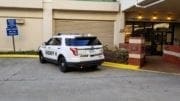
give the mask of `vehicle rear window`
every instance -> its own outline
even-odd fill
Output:
[[[66,45],[69,46],[82,46],[95,45],[101,45],[101,42],[95,37],[77,37],[75,38],[68,38],[64,41],[66,41]]]

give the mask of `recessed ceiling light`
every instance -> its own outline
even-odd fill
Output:
[[[152,19],[153,20],[157,20],[159,18],[157,16],[153,16]]]
[[[172,17],[167,16],[169,17],[165,18],[168,20],[172,20]]]
[[[140,16],[137,16],[138,21],[139,20],[143,19],[143,16],[139,15]]]

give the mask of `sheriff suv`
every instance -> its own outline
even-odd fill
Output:
[[[49,41],[43,43],[39,48],[39,59],[41,63],[49,62],[53,62],[57,64],[58,64],[59,69],[63,72],[67,72],[70,67],[77,67],[81,68],[85,67],[96,68],[100,65],[101,65],[104,59],[103,48],[103,47],[100,41],[94,36],[75,35],[67,35],[59,34],[61,35],[54,36],[48,40]]]

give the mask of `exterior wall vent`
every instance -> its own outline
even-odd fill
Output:
[[[17,24],[19,24],[23,25],[25,23],[25,19],[21,18],[17,18],[16,21]]]

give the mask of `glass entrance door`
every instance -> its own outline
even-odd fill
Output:
[[[158,32],[154,31],[153,36],[151,42],[152,40],[151,49],[151,55],[162,55],[163,47],[163,32]]]
[[[168,28],[156,28],[155,30],[154,26],[157,24],[160,24],[161,26],[161,23],[153,22],[129,22],[127,23],[132,25],[132,35],[130,36],[135,37],[144,37],[145,39],[145,47],[146,55],[162,55],[163,53],[163,46],[169,44],[173,44],[174,36],[174,26],[173,24],[169,24]]]

